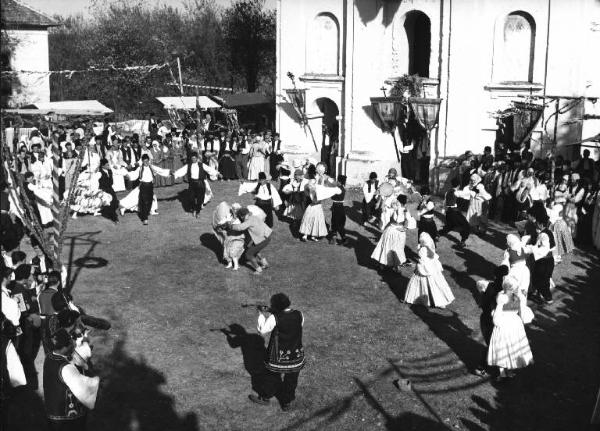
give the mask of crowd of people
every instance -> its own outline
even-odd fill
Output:
[[[578,245],[600,247],[599,165],[585,150],[581,159],[573,163],[561,157],[536,159],[527,148],[511,153],[495,152],[488,146],[479,157],[467,151],[448,178],[449,188],[440,204],[425,185],[418,186],[392,168],[382,179],[373,171],[362,187],[362,226],[380,231],[371,258],[381,270],[412,271],[404,296],[405,303],[444,309],[455,300],[436,249],[439,238],[456,231],[460,237],[458,247],[468,247],[470,234],[485,237],[490,219],[513,225],[517,234],[508,234],[504,256],[490,282],[480,282],[481,330],[489,347],[476,374],[484,375],[492,371],[500,381],[514,376],[514,371],[534,362],[524,326],[536,318],[527,300],[551,305],[554,267]],[[69,130],[58,128],[45,137],[35,132],[28,142],[19,142],[8,169],[22,178],[25,190],[21,190],[36,206],[42,225],[52,222],[53,159],[59,152],[62,177],[61,198],[67,200],[73,214],[105,212],[116,224],[125,211],[137,211],[144,225],[158,210],[153,188],[171,185],[186,178],[192,213],[197,217],[213,195],[209,182],[220,180],[240,180],[239,195],[252,193],[255,204],[244,206],[222,202],[213,211],[212,226],[223,247],[223,261],[228,269],[238,270],[243,258],[256,275],[271,267],[264,252],[272,242],[275,219],[290,222],[294,236],[303,241],[327,239],[330,244],[347,245],[346,220],[346,176],[330,177],[327,164],[311,159],[285,160],[277,133],[201,133],[172,129],[151,119],[148,137],[118,135],[107,122],[99,135],[75,125]],[[73,302],[66,288],[65,271],[55,267],[33,239],[37,252],[30,264],[18,245],[3,249],[2,283],[3,345],[11,385],[37,388],[37,373],[33,364],[41,344],[47,354],[44,367],[44,390],[50,424],[58,430],[74,419],[85,421],[85,410],[93,408],[98,387],[90,357],[87,327],[108,329],[108,322],[89,316]],[[413,262],[407,258],[407,231],[414,229],[419,233]],[[293,399],[299,370],[305,361],[302,351],[302,364],[296,364],[296,376],[279,383],[290,387],[289,402]],[[251,400],[260,404],[272,397],[274,382]],[[10,209],[19,202],[9,196],[2,216],[19,214]],[[258,332],[267,333],[273,324],[264,316],[259,321]],[[295,335],[301,337],[301,314],[293,313]],[[290,312],[287,296],[274,309]],[[2,191],[20,189],[6,179]],[[329,202],[332,215],[327,219],[324,204]],[[119,201],[116,192],[129,192]],[[437,218],[444,218],[445,224],[439,228]]]

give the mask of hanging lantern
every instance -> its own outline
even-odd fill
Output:
[[[370,99],[374,111],[382,124],[382,128],[387,132],[392,133],[395,127],[399,125],[399,124],[406,114],[406,109],[403,97],[374,97]]]
[[[417,123],[429,133],[438,124],[440,105],[442,99],[432,98],[427,98],[409,97],[409,103],[416,119]]]
[[[307,120],[305,112],[305,103],[306,99],[305,95],[306,89],[301,89],[296,88],[292,89],[286,89],[285,91],[287,95],[289,101],[291,102],[294,109],[300,118],[302,123],[302,124],[306,124]]]

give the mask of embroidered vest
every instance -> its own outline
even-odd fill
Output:
[[[86,416],[86,409],[81,403],[73,394],[63,380],[61,374],[63,367],[70,363],[64,357],[51,353],[45,359],[43,371],[43,378],[44,400],[48,419],[61,421],[77,419]]]

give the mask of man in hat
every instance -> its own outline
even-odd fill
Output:
[[[277,191],[267,179],[266,173],[263,172],[259,172],[258,177],[258,183],[256,188],[253,193],[255,194],[255,205],[262,209],[266,215],[265,223],[271,228],[273,227],[273,211],[274,207],[273,200],[274,193],[278,193]]]
[[[197,152],[192,152],[190,162],[186,165],[183,166],[173,173],[175,179],[183,177],[185,175],[187,175],[189,195],[191,198],[192,210],[194,217],[198,217],[200,212],[204,205],[206,190],[206,182],[207,176],[220,176],[217,170],[199,161],[199,157]]]
[[[457,177],[453,177],[451,181],[452,188],[446,192],[445,197],[446,215],[445,225],[439,233],[440,236],[446,235],[451,231],[458,231],[462,239],[459,244],[463,248],[465,245],[470,233],[470,227],[469,223],[463,214],[458,208],[457,201],[457,193],[460,192],[460,179]]]
[[[346,177],[345,175],[338,175],[337,180],[337,186],[341,191],[341,192],[331,197],[332,203],[331,212],[332,210],[331,223],[331,228],[327,236],[328,242],[332,245],[338,232],[340,236],[340,240],[339,244],[342,245],[346,243],[346,233],[345,229],[346,217],[344,205]]]
[[[277,394],[283,411],[289,411],[295,398],[299,374],[305,363],[305,356],[302,341],[304,317],[300,311],[290,308],[291,302],[288,296],[282,293],[277,293],[271,297],[269,308],[257,306],[259,312],[257,326],[258,332],[263,335],[271,333],[265,364],[267,369],[262,388],[258,388],[258,395],[250,394],[249,399],[256,404],[265,405],[270,404],[270,399]]]

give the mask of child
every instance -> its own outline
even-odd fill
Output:
[[[422,232],[419,237],[418,262],[413,275],[409,281],[406,291],[404,301],[410,304],[418,304],[433,307],[444,308],[454,300],[454,296],[449,286],[442,273],[442,266],[439,260],[439,257],[435,251],[435,244],[430,235],[426,232]]]
[[[377,179],[377,175],[375,172],[371,172],[369,176],[369,180],[363,185],[363,193],[364,197],[363,202],[363,226],[366,226],[367,222],[374,223],[376,219],[377,191],[379,186],[379,182]]]
[[[341,189],[341,193],[332,196],[332,205],[331,209],[332,213],[331,220],[331,228],[329,233],[327,236],[330,244],[333,244],[337,233],[339,233],[341,239],[339,243],[341,245],[346,244],[346,233],[345,229],[346,217],[344,205],[346,177],[345,175],[338,175],[337,180],[337,187]]]

